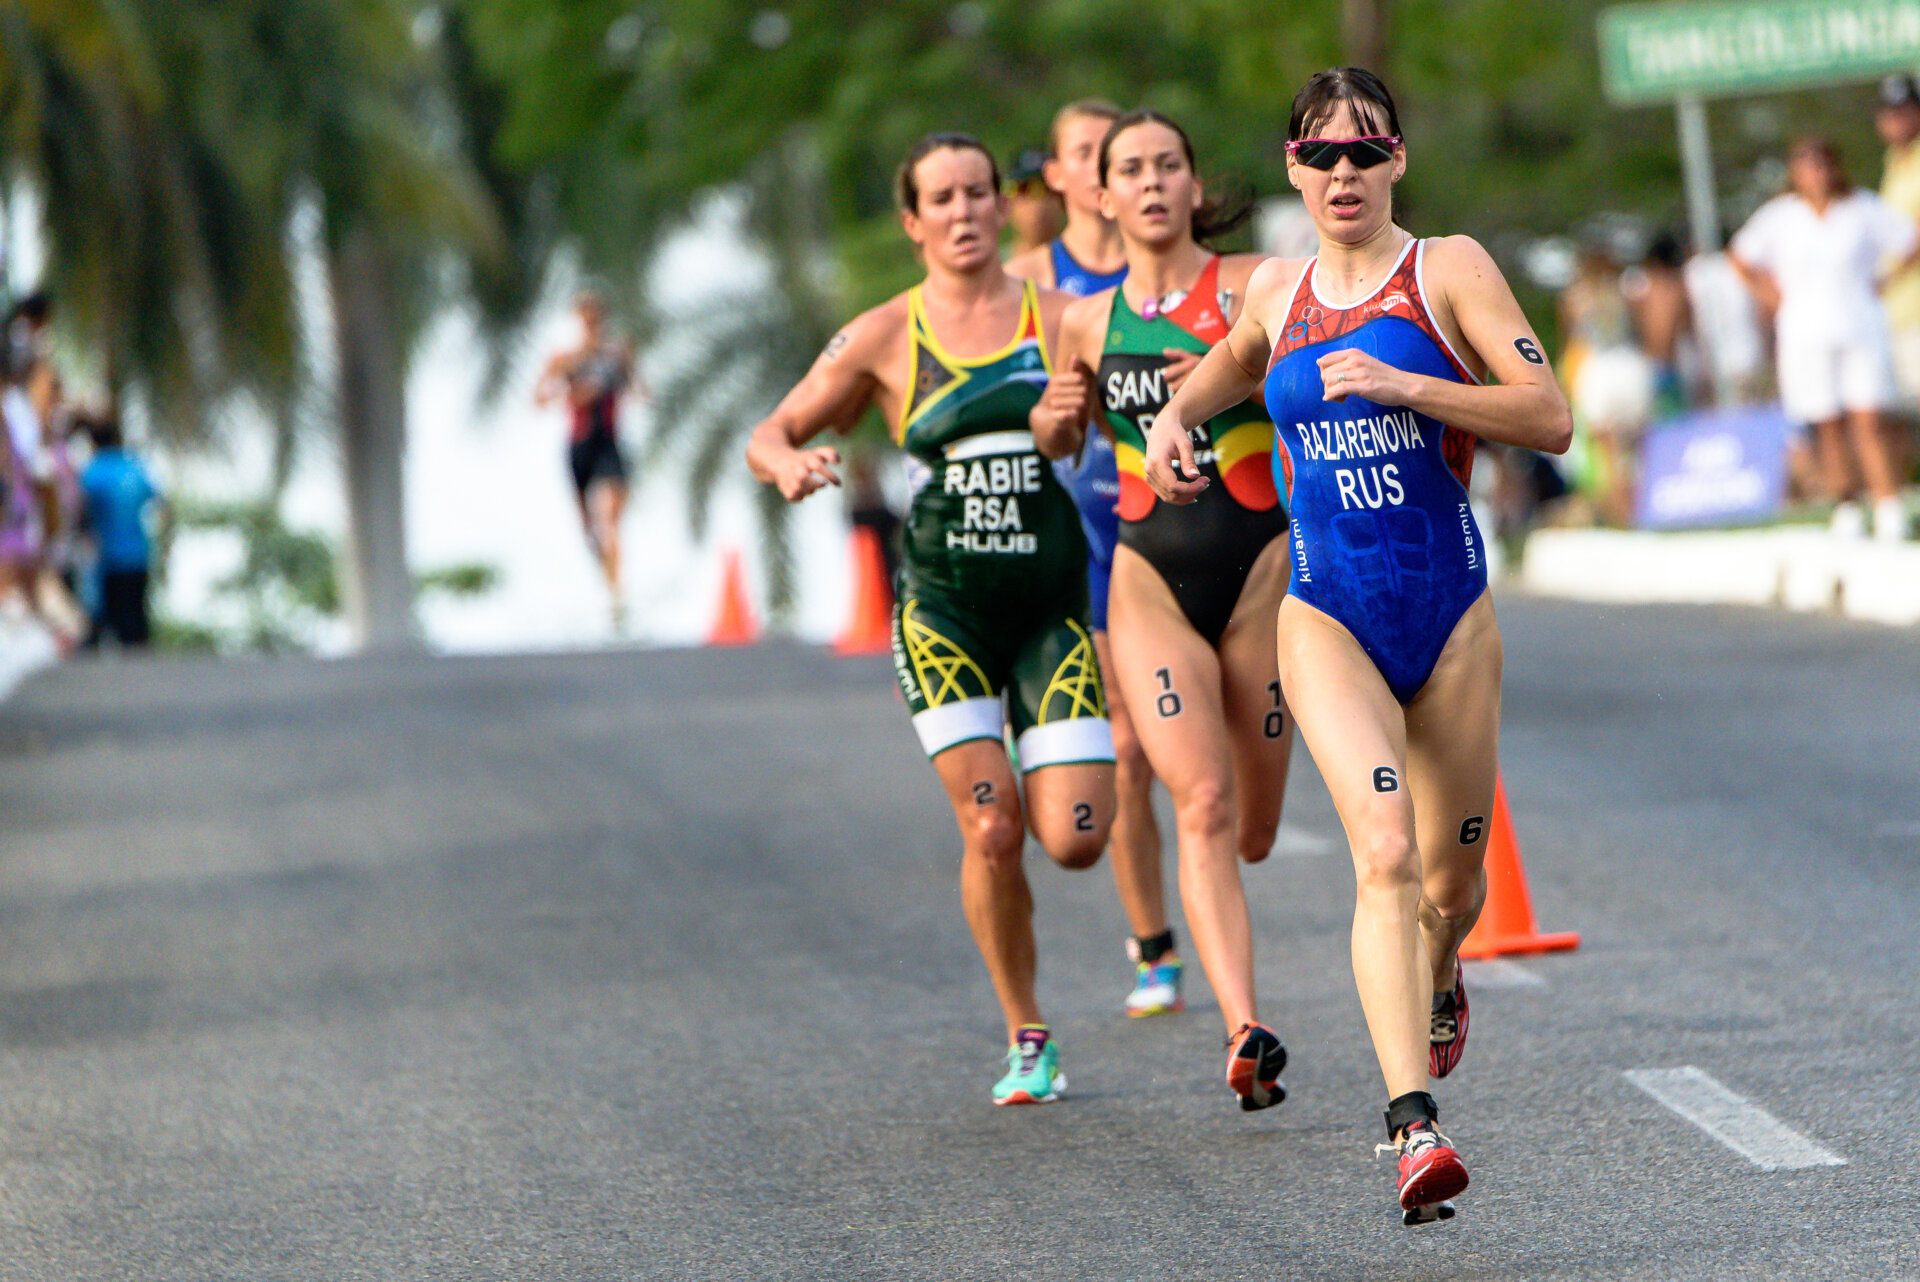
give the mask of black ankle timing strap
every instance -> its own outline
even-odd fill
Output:
[[[1394,1141],[1400,1132],[1414,1122],[1424,1121],[1437,1126],[1438,1114],[1437,1103],[1429,1093],[1422,1091],[1405,1093],[1391,1100],[1384,1114],[1389,1142]]]
[[[1165,955],[1174,949],[1174,931],[1170,928],[1158,934],[1148,937],[1136,937],[1135,941],[1140,961],[1149,964],[1156,963]]]

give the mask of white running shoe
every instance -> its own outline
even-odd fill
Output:
[[[1866,537],[1867,529],[1866,514],[1861,505],[1849,499],[1836,504],[1831,515],[1829,529],[1834,536],[1847,540],[1858,540]]]

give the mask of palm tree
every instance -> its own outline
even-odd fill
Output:
[[[311,222],[325,267],[334,362],[330,406],[337,421],[349,515],[342,592],[356,640],[370,648],[408,645],[413,638],[402,485],[407,358],[425,320],[454,297],[475,297],[486,331],[504,345],[533,301],[554,237],[532,217],[536,182],[492,161],[501,116],[456,21],[405,0],[242,0],[185,6],[174,0],[75,0],[67,5],[0,9],[0,171],[22,173],[38,187],[48,210],[49,275],[101,355],[105,375],[117,394],[147,403],[161,431],[200,440],[226,398],[248,392],[268,409],[280,433],[275,472],[283,480],[320,341],[300,326],[291,228]]]
[[[203,68],[210,51],[154,11],[78,0],[63,6],[0,7],[0,178],[24,176],[34,184],[47,213],[47,275],[68,316],[88,333],[105,381],[118,397],[143,403],[159,429],[189,440],[201,436],[219,401],[238,391],[252,392],[274,413],[290,405],[297,376],[293,290],[278,211],[263,207],[212,131],[180,129],[181,89]]]

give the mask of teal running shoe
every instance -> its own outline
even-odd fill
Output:
[[[993,1087],[993,1101],[996,1106],[1049,1103],[1060,1099],[1067,1086],[1066,1076],[1059,1070],[1059,1051],[1046,1026],[1029,1026],[1021,1027],[1015,1042],[1008,1050],[1008,1073]]]
[[[1183,969],[1182,961],[1176,955],[1168,954],[1153,963],[1141,962],[1136,964],[1136,978],[1134,987],[1125,1000],[1124,1009],[1128,1018],[1138,1018],[1184,1011],[1184,1000],[1181,992]]]

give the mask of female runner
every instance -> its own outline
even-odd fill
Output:
[[[604,303],[591,291],[580,294],[574,303],[581,329],[577,345],[552,355],[535,389],[535,403],[543,407],[564,396],[569,415],[568,467],[574,484],[579,518],[598,561],[609,594],[613,626],[618,630],[624,623],[624,607],[620,587],[620,526],[628,494],[628,469],[619,441],[620,405],[629,389],[644,390],[636,385],[633,345],[606,332]]]
[[[828,427],[847,430],[873,405],[890,420],[916,474],[893,624],[894,665],[917,734],[945,788],[963,838],[961,881],[964,910],[1006,1016],[1009,1069],[992,1092],[996,1105],[1057,1100],[1067,1082],[1036,998],[1032,900],[1021,862],[1027,829],[1062,866],[1091,867],[1106,844],[1113,811],[1113,753],[1101,682],[1087,622],[1086,546],[1074,505],[1034,446],[1027,418],[1046,381],[1045,336],[1068,299],[1006,275],[996,252],[1005,209],[992,156],[970,135],[930,134],[911,149],[896,180],[902,225],[926,262],[926,281],[857,318],[831,340],[808,374],[753,432],[746,456],[753,473],[794,502],[838,480],[838,450],[806,444]],[[1016,785],[1002,738],[1010,720],[1024,779]]]
[[[1237,862],[1264,860],[1276,837],[1291,740],[1274,659],[1274,618],[1286,585],[1285,520],[1267,461],[1273,428],[1257,402],[1225,401],[1194,429],[1197,465],[1223,485],[1200,504],[1200,521],[1158,505],[1140,470],[1145,429],[1198,357],[1225,335],[1260,256],[1215,254],[1200,242],[1235,225],[1203,197],[1187,135],[1168,118],[1144,109],[1121,116],[1112,123],[1098,151],[1103,208],[1121,230],[1129,266],[1121,285],[1069,305],[1056,335],[1055,378],[1033,419],[1039,446],[1053,456],[1078,450],[1090,409],[1115,441],[1120,479],[1120,535],[1110,605],[1113,671],[1154,771],[1168,787],[1175,805],[1180,884],[1190,932],[1228,1029],[1228,1084],[1248,1111],[1281,1102],[1285,1048],[1256,1010],[1250,921]]]
[[[1155,421],[1147,446],[1147,476],[1162,499],[1182,505],[1203,497],[1212,479],[1200,474],[1186,429],[1263,388],[1277,427],[1276,467],[1287,481],[1291,514],[1291,587],[1279,611],[1279,664],[1289,704],[1334,799],[1352,847],[1357,883],[1352,955],[1358,989],[1389,1097],[1386,1118],[1405,1224],[1448,1218],[1468,1175],[1455,1149],[1436,1129],[1438,1109],[1426,1087],[1458,1064],[1468,1021],[1456,952],[1484,902],[1483,849],[1495,784],[1502,647],[1487,586],[1486,553],[1465,490],[1476,437],[1558,453],[1571,441],[1571,415],[1524,314],[1486,250],[1462,235],[1419,242],[1392,221],[1392,187],[1407,167],[1393,100],[1377,77],[1346,67],[1315,74],[1292,103],[1288,170],[1320,232],[1317,259],[1267,262],[1251,278],[1245,312]]]
[[[1107,689],[1116,760],[1116,812],[1111,841],[1111,864],[1119,897],[1132,931],[1127,944],[1135,981],[1122,1006],[1129,1018],[1181,1011],[1183,969],[1167,914],[1162,876],[1162,847],[1152,807],[1153,775],[1117,686]],[[1126,256],[1117,227],[1100,207],[1099,144],[1121,109],[1100,99],[1081,99],[1063,106],[1052,119],[1043,177],[1066,209],[1066,225],[1059,237],[1008,259],[1008,272],[1081,298],[1114,287],[1126,276]],[[1106,435],[1094,432],[1076,453],[1054,460],[1055,474],[1075,500],[1089,544],[1090,611],[1094,638],[1103,673],[1113,671],[1108,628],[1108,600],[1118,528],[1119,483],[1113,446]]]

